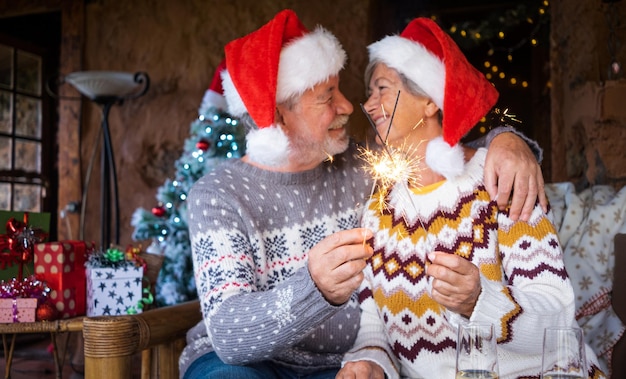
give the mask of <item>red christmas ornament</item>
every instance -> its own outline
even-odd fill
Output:
[[[208,150],[210,147],[210,142],[204,139],[200,139],[196,144],[196,147],[203,152]]]
[[[152,214],[156,216],[157,217],[162,217],[165,215],[166,211],[164,207],[162,206],[157,206],[152,208]]]
[[[55,320],[59,317],[59,313],[56,307],[50,301],[46,301],[38,306],[36,310],[36,317],[37,321],[51,321]]]

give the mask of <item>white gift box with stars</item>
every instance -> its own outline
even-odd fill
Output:
[[[142,308],[138,306],[142,298],[142,289],[143,267],[126,267],[108,268],[86,268],[87,290],[87,316],[120,315],[140,313]]]

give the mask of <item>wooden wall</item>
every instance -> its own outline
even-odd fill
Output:
[[[122,244],[131,243],[130,217],[137,207],[151,208],[155,203],[156,189],[174,173],[174,161],[181,155],[183,142],[189,133],[189,124],[197,115],[197,109],[227,42],[259,27],[282,8],[293,8],[309,28],[321,23],[338,36],[349,55],[348,67],[342,75],[342,89],[357,108],[364,95],[362,75],[366,59],[365,47],[377,34],[390,32],[379,20],[392,12],[390,1],[376,0],[309,1],[285,0],[191,0],[179,1],[157,0],[26,0],[20,1],[0,0],[0,17],[54,11],[62,11],[61,74],[82,70],[146,71],[152,84],[146,95],[113,107],[109,118],[118,172],[121,206]],[[624,93],[624,81],[611,81],[608,92],[604,84],[610,58],[607,48],[609,32],[606,16],[612,11],[620,21],[614,31],[619,43],[617,59],[626,66],[626,33],[625,29],[626,5],[624,1],[552,0],[550,4],[551,20],[550,63],[551,87],[551,126],[545,130],[535,131],[533,137],[542,141],[540,133],[549,134],[546,159],[553,168],[546,181],[572,180],[581,186],[600,183],[622,186],[626,176],[625,106],[611,100]],[[100,107],[86,100],[81,103],[61,101],[59,105],[59,208],[79,199],[101,123]],[[86,216],[84,239],[99,241],[99,158],[98,154],[87,191]],[[69,229],[64,221],[59,223],[59,239],[78,236],[78,215],[69,215]],[[357,111],[352,119],[353,129],[356,134],[365,126],[364,117]],[[72,88],[61,88],[61,94],[76,94]],[[603,106],[597,107],[598,92]]]

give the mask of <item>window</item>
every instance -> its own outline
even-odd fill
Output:
[[[45,211],[44,202],[47,196],[48,182],[44,170],[44,137],[44,124],[43,77],[42,73],[43,57],[39,54],[7,44],[0,43],[0,210],[39,212]]]

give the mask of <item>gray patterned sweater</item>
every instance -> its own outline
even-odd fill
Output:
[[[363,171],[356,147],[352,144],[349,150],[312,170],[299,173],[284,173],[262,170],[238,160],[227,160],[201,179],[192,187],[187,200],[189,226],[196,284],[204,320],[188,333],[188,343],[180,359],[181,376],[196,358],[213,350],[225,363],[241,365],[264,360],[271,360],[305,373],[322,368],[339,367],[342,356],[353,344],[358,329],[359,312],[356,294],[343,306],[333,306],[324,299],[312,280],[307,268],[307,254],[310,248],[332,233],[359,226],[360,208],[366,201],[373,185]]]

